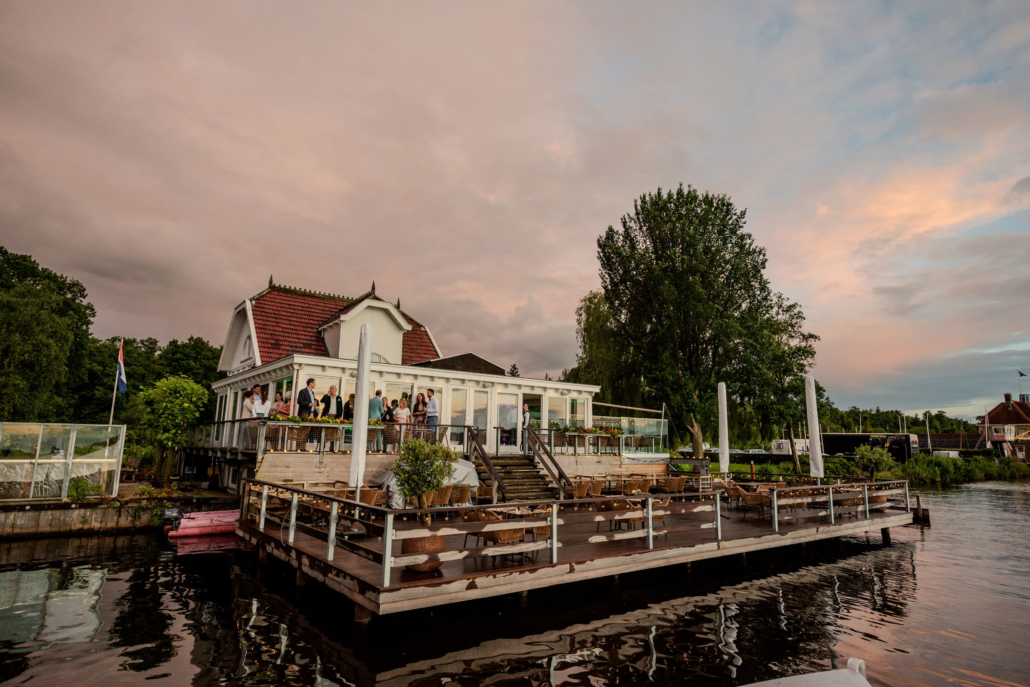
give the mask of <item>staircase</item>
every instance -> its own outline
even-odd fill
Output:
[[[499,500],[511,501],[550,500],[559,498],[559,491],[537,465],[532,457],[519,454],[506,454],[489,457],[497,471],[505,490],[503,495],[499,494]],[[477,461],[476,467],[480,481],[488,489],[493,485],[490,474],[484,465]]]

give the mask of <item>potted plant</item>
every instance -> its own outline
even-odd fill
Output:
[[[453,474],[454,453],[441,444],[431,444],[420,439],[414,439],[404,444],[399,458],[392,467],[398,488],[405,497],[416,499],[420,509],[428,509],[429,505],[427,495],[443,486],[445,480]],[[404,539],[402,545],[402,554],[433,553],[445,550],[445,538],[438,536]],[[412,570],[426,572],[438,569],[443,563],[437,562],[407,566]],[[420,515],[421,523],[425,526],[431,525],[431,515],[427,512]]]

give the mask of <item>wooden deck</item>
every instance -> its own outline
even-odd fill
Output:
[[[331,560],[327,560],[327,536],[320,528],[298,524],[292,544],[288,542],[288,516],[280,519],[269,513],[261,530],[255,507],[246,508],[236,533],[258,546],[264,556],[272,555],[297,569],[299,581],[311,577],[354,600],[358,619],[371,613],[380,615],[511,593],[705,559],[867,532],[912,523],[913,513],[905,512],[904,503],[882,504],[866,518],[863,506],[835,508],[836,522],[830,524],[828,512],[816,510],[781,511],[776,532],[770,518],[737,510],[720,510],[721,533],[715,529],[715,504],[710,495],[683,496],[682,500],[654,508],[654,516],[665,514],[665,522],[654,521],[649,549],[646,521],[635,530],[615,529],[613,524],[639,518],[645,510],[598,512],[593,505],[562,502],[556,518],[555,550],[547,538],[535,542],[530,529],[550,524],[546,514],[489,523],[463,523],[461,517],[437,514],[428,533],[446,537],[446,551],[427,557],[444,563],[437,571],[419,574],[402,567],[407,563],[428,560],[402,553],[402,541],[428,534],[412,517],[393,511],[391,536],[384,536],[386,516],[359,521],[340,513],[341,529],[345,519],[368,531],[368,536],[337,543]],[[487,547],[476,543],[475,532],[526,527],[525,542]],[[391,539],[389,555],[384,556],[383,541]],[[388,583],[384,585],[384,559],[389,567]],[[817,503],[804,503],[805,508],[819,508]],[[363,519],[375,509],[363,509]]]

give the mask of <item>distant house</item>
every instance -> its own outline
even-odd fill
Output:
[[[1025,395],[1019,400],[1013,400],[1011,393],[1005,393],[1003,402],[988,410],[986,416],[979,418],[980,429],[985,430],[988,440],[1005,454],[1025,460],[1027,455],[1026,449],[1030,441],[1030,399]]]

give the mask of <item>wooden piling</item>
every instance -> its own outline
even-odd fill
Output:
[[[891,545],[891,537],[889,528],[881,528],[881,534],[882,540],[884,545]]]

